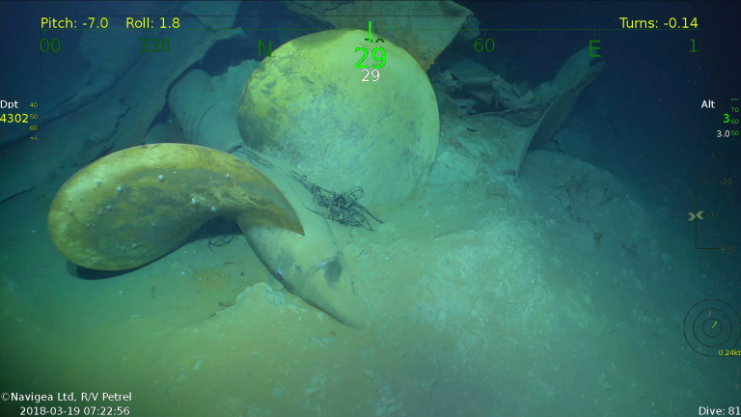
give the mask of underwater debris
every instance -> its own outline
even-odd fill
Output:
[[[250,161],[254,162],[269,168],[274,168],[274,165],[270,162],[259,156],[254,152],[245,146],[241,145],[242,146],[241,150],[247,157]]]
[[[602,244],[602,238],[604,234],[605,233],[601,230],[597,231],[594,231],[593,234],[593,238],[594,242],[597,246],[601,246]]]
[[[225,246],[230,243],[231,243],[235,235],[228,235],[226,236],[210,237],[207,244],[208,248],[211,252],[213,252],[212,247],[218,247]]]
[[[307,209],[328,219],[339,223],[346,226],[359,227],[363,227],[371,231],[374,231],[365,215],[366,214],[382,224],[384,223],[357,201],[365,195],[362,187],[354,187],[343,193],[338,193],[327,190],[308,181],[306,175],[300,175],[294,171],[290,172],[292,178],[300,183],[310,191],[313,196],[313,200],[318,206],[327,210],[326,213],[319,213],[308,208]]]
[[[229,148],[226,152],[227,153],[231,154],[235,152],[240,152],[244,153],[245,151],[244,149],[245,147],[243,143],[240,144],[236,145],[235,145]]]

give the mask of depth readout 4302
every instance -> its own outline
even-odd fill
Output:
[[[19,109],[19,102],[16,100],[0,100],[0,120],[0,124],[21,124],[36,123],[35,121],[40,117],[35,113],[1,113],[4,109]],[[33,132],[38,131],[38,125],[34,124],[29,125],[29,130]],[[38,107],[38,103],[32,101],[29,106],[33,108]],[[37,140],[36,136],[29,138],[33,140]]]

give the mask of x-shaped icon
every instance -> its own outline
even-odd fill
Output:
[[[702,217],[703,211],[698,211],[697,214],[693,214],[692,212],[689,212],[690,217],[688,221],[692,221],[696,218],[701,220],[704,218]]]

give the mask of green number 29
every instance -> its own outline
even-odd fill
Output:
[[[386,57],[385,51],[382,47],[378,47],[373,50],[373,57],[374,61],[378,61],[382,63],[379,65],[373,65],[374,68],[381,68],[385,65]],[[362,50],[364,54],[363,56],[355,65],[356,68],[368,68],[368,65],[362,65],[362,63],[368,55],[368,50],[363,47],[356,47],[355,52]],[[376,55],[376,52],[380,50],[381,56],[379,59]]]

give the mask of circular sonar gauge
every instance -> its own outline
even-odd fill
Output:
[[[684,333],[687,343],[698,353],[705,356],[741,356],[741,350],[737,349],[738,342],[741,337],[741,319],[735,309],[727,303],[718,299],[706,299],[695,304],[688,312],[684,321]]]

